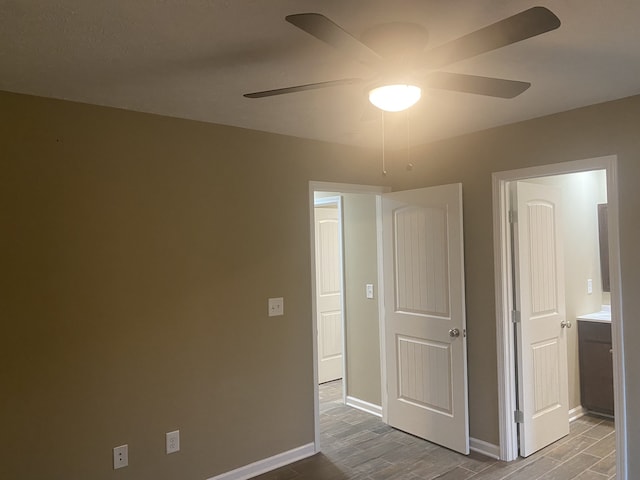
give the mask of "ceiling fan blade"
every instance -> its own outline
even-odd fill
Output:
[[[557,16],[547,8],[538,6],[529,9],[435,48],[427,52],[423,63],[427,67],[434,69],[512,44],[550,31],[558,28],[561,23]]]
[[[428,87],[433,88],[496,97],[509,99],[518,96],[529,88],[531,84],[526,82],[479,76],[445,72],[434,72],[427,77],[426,83]]]
[[[261,98],[304,91],[337,86],[355,84],[364,82],[364,79],[354,78],[347,78],[349,79],[344,79],[321,82],[295,86],[276,89],[250,93],[242,95],[247,98]]]
[[[380,63],[383,59],[377,53],[361,42],[325,16],[317,13],[303,13],[285,16],[285,20],[311,35],[350,56],[364,64],[374,66]]]

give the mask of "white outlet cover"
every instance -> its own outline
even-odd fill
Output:
[[[128,466],[128,445],[126,444],[113,448],[113,466],[114,470]]]
[[[174,431],[166,433],[166,453],[169,454],[177,452],[180,450],[180,437],[179,430]]]

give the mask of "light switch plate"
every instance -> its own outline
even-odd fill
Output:
[[[373,299],[374,297],[374,288],[373,284],[366,284],[366,298],[369,299]]]
[[[273,316],[280,316],[284,314],[284,308],[283,297],[276,298],[269,298],[268,303],[268,316],[272,317]]]
[[[593,281],[592,279],[588,279],[587,282],[587,294],[592,294],[593,292]]]

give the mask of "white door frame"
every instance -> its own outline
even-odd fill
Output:
[[[314,452],[318,453],[320,449],[320,431],[318,369],[317,320],[316,277],[315,279],[315,234],[314,213],[315,203],[314,192],[356,193],[366,193],[374,195],[379,199],[381,194],[392,191],[390,187],[327,182],[309,181],[309,200],[311,261],[312,325],[313,370],[314,402]],[[379,208],[380,202],[378,199],[377,204],[378,210],[377,214],[378,222],[377,230],[378,256],[378,300],[379,312],[382,313],[381,305],[383,301],[383,293],[380,286],[382,285],[381,277],[382,273],[380,248],[382,243],[381,238],[380,212]],[[347,374],[345,361],[347,352],[344,348],[344,328],[343,330],[343,355],[344,379]],[[381,361],[382,385],[386,384],[382,362],[384,361],[382,347],[381,350]],[[383,416],[385,411],[386,394],[383,388]],[[380,340],[383,344],[383,336],[381,335]],[[346,394],[345,388],[343,399]],[[346,381],[342,384],[346,386]]]
[[[493,195],[493,224],[497,336],[500,454],[500,459],[507,461],[515,460],[518,456],[517,427],[512,414],[516,409],[516,381],[514,368],[515,358],[513,339],[514,329],[509,315],[513,307],[510,233],[508,217],[509,199],[507,188],[509,182],[531,178],[597,170],[606,170],[609,219],[608,229],[611,287],[612,329],[612,341],[614,353],[614,375],[617,478],[626,480],[627,439],[626,434],[626,408],[623,331],[621,278],[620,269],[618,203],[617,169],[617,155],[594,158],[501,172],[492,173]]]

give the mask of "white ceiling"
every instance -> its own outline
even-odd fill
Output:
[[[640,0],[563,0],[534,2],[521,0],[141,0],[1,0],[0,5],[0,90],[57,98],[354,145],[376,145],[380,144],[380,118],[363,122],[362,115],[369,108],[363,86],[345,86],[260,99],[245,99],[242,93],[350,77],[369,77],[372,71],[284,21],[285,14],[319,11],[356,36],[376,24],[392,21],[407,21],[422,24],[430,31],[428,49],[536,5],[547,6],[563,21],[560,29],[447,67],[448,71],[529,81],[533,86],[518,98],[508,100],[435,90],[426,93],[422,101],[410,111],[410,142],[421,143],[640,93]]]

